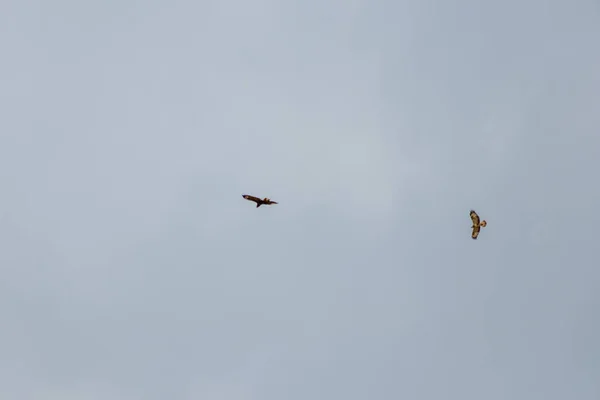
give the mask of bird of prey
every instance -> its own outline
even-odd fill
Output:
[[[268,198],[261,199],[257,197],[249,195],[244,194],[242,197],[247,200],[255,202],[257,204],[256,207],[257,208],[264,204],[265,205],[279,204],[277,202],[273,201],[272,201]]]
[[[481,229],[481,227],[485,227],[488,223],[484,220],[480,221],[480,218],[477,213],[473,210],[470,211],[470,216],[472,220],[473,223],[472,228],[472,239],[477,239],[478,236]]]

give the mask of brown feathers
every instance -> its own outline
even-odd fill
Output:
[[[264,204],[265,205],[279,204],[277,202],[273,201],[272,201],[268,198],[261,199],[257,197],[249,195],[244,194],[242,197],[247,200],[255,202],[257,204],[256,207],[257,208]]]
[[[487,220],[481,220],[478,214],[474,210],[470,210],[470,217],[472,221],[472,239],[477,239],[482,228],[487,226]],[[266,197],[262,199],[251,195],[243,194],[242,197],[247,200],[256,203],[256,208],[258,208],[262,205],[269,205],[278,204],[277,202],[273,201]]]
[[[477,213],[473,210],[470,211],[470,216],[472,220],[473,223],[472,228],[472,239],[477,239],[478,236],[481,229],[481,227],[483,227],[487,226],[487,222],[485,220],[481,221],[480,222],[480,218]]]

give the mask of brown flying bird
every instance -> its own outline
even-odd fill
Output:
[[[472,220],[473,223],[472,228],[473,229],[472,234],[472,239],[477,239],[478,236],[481,229],[481,227],[485,227],[488,223],[484,220],[483,219],[480,223],[480,218],[477,213],[473,210],[470,211],[470,216]]]
[[[257,204],[256,207],[257,208],[264,204],[265,205],[278,204],[277,202],[273,201],[272,201],[268,198],[261,199],[257,197],[249,195],[244,194],[242,197],[247,200],[255,202]]]

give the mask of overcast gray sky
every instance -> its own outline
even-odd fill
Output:
[[[598,209],[600,199],[600,4],[596,1],[363,0],[147,1],[4,0],[0,7],[0,316],[0,398],[10,400],[353,400],[376,399],[447,400],[593,400],[600,399],[600,293]],[[469,210],[473,208],[489,223],[475,242],[470,238]],[[240,197],[244,193],[273,198],[280,205],[258,208]]]

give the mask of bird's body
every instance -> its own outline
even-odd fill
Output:
[[[273,201],[272,201],[268,198],[261,199],[257,197],[249,195],[244,194],[242,197],[247,200],[255,202],[257,204],[256,207],[257,208],[264,204],[265,205],[279,204],[277,202]]]
[[[480,218],[477,213],[473,210],[470,211],[470,216],[472,220],[473,223],[472,228],[472,239],[477,239],[477,238],[482,227],[485,227],[488,223],[484,220],[480,221]]]

